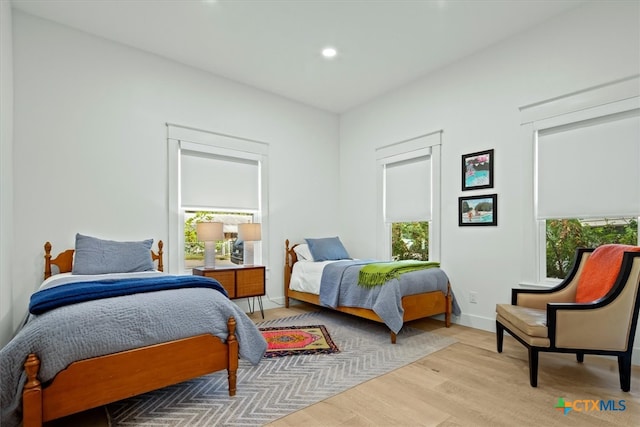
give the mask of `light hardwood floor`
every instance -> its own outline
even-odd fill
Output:
[[[538,388],[530,388],[526,348],[506,334],[502,355],[496,352],[495,334],[454,324],[447,329],[442,321],[427,319],[411,322],[410,326],[455,338],[458,342],[409,365],[355,387],[342,393],[268,424],[269,427],[362,426],[440,426],[444,427],[461,426],[481,427],[522,426],[640,426],[640,367],[633,366],[631,392],[625,393],[620,390],[617,363],[615,359],[587,355],[583,364],[578,364],[573,355],[540,354]],[[561,397],[567,401],[590,400],[616,401],[616,408],[621,408],[619,401],[624,400],[625,411],[572,411],[565,415],[555,407]],[[108,426],[103,408],[98,409],[51,423],[48,427],[61,427]],[[300,304],[288,309],[281,308],[264,311],[266,320],[297,315],[318,308],[307,304]],[[262,321],[260,313],[256,312],[249,316],[256,322]]]
[[[633,366],[631,392],[621,392],[616,359],[587,355],[583,364],[577,363],[574,355],[545,353],[540,354],[538,388],[532,388],[529,384],[527,353],[525,348],[506,333],[503,352],[499,355],[496,350],[495,334],[454,324],[447,329],[441,321],[428,319],[411,322],[410,326],[455,338],[458,342],[425,358],[271,423],[270,427],[306,426],[561,426],[640,426],[640,367]],[[621,408],[619,401],[623,400],[626,409],[622,411],[593,411],[590,402],[587,411],[572,411],[565,415],[555,407],[560,397],[572,402],[580,400],[614,400],[617,408]],[[272,309],[265,312],[266,319],[287,317],[318,308],[305,304],[300,304],[288,309]],[[262,320],[258,312],[250,316],[256,321]]]

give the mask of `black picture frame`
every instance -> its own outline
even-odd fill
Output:
[[[458,218],[459,226],[497,226],[497,215],[498,211],[497,194],[486,194],[488,195],[465,196],[459,197],[458,209],[459,213]]]
[[[494,186],[494,169],[495,157],[494,148],[489,150],[481,151],[462,155],[461,175],[462,177],[462,191],[493,188]]]

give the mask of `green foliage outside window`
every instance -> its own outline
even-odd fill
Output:
[[[601,245],[615,243],[633,245],[638,245],[638,224],[636,218],[621,218],[617,219],[606,219],[596,222],[576,219],[546,220],[546,243],[547,277],[564,279],[573,263],[576,249],[582,247],[594,248]]]
[[[206,211],[197,211],[193,216],[189,215],[185,222],[184,229],[185,259],[190,260],[204,260],[204,242],[198,241],[196,227],[197,222],[209,222],[213,221],[214,213]]]
[[[405,223],[392,223],[392,260],[429,260],[429,222],[409,222]]]

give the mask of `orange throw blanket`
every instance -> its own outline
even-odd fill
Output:
[[[575,299],[577,303],[588,303],[599,299],[606,295],[612,288],[619,273],[621,267],[624,252],[640,252],[640,247],[636,246],[616,244],[609,244],[600,246],[594,250],[587,260],[578,282]]]

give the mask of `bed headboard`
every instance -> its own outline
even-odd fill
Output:
[[[66,273],[72,271],[74,249],[69,249],[62,252],[52,259],[51,251],[52,247],[51,242],[46,242],[44,246],[45,252],[44,256],[45,260],[44,279],[46,279],[52,276],[52,265],[56,265],[59,269],[59,273]],[[158,243],[158,249],[157,253],[152,250],[151,255],[153,261],[157,261],[157,268],[159,271],[163,271],[163,242],[161,239]]]

